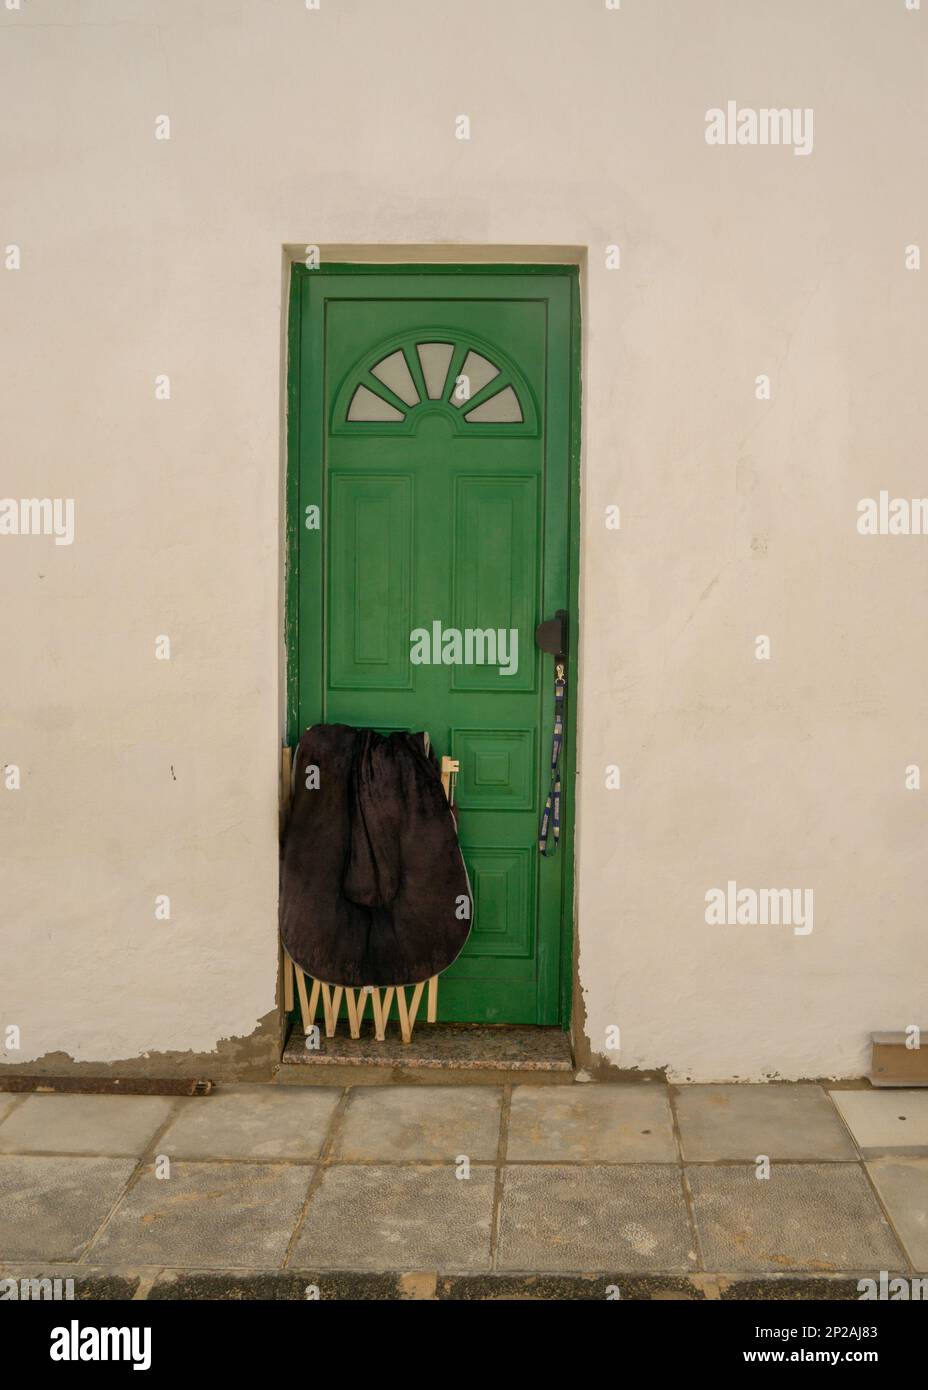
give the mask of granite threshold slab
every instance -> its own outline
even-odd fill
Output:
[[[282,1066],[317,1067],[359,1067],[406,1068],[418,1070],[541,1073],[550,1072],[573,1073],[573,1063],[568,1033],[557,1027],[457,1024],[435,1024],[415,1028],[411,1042],[405,1045],[398,1036],[388,1035],[384,1041],[376,1041],[371,1024],[363,1025],[359,1039],[347,1037],[344,1023],[340,1021],[338,1034],[331,1039],[320,1035],[318,1048],[307,1048],[303,1029],[295,1027],[288,1038],[282,1057]]]

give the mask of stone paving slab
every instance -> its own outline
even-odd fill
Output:
[[[863,1154],[867,1157],[885,1154],[898,1154],[928,1156],[928,1090],[911,1090],[894,1088],[885,1090],[831,1091],[831,1096]]]
[[[25,1261],[34,1260],[77,1260],[120,1195],[135,1166],[132,1158],[0,1156],[0,1259]]]
[[[318,1156],[341,1095],[341,1090],[324,1088],[282,1091],[263,1086],[242,1086],[205,1097],[181,1101],[177,1116],[159,1141],[159,1151],[190,1160],[228,1159],[251,1159],[269,1161],[283,1159],[312,1160]]]
[[[904,1257],[859,1164],[820,1164],[773,1164],[769,1180],[757,1179],[754,1166],[688,1166],[685,1173],[692,1192],[696,1224],[706,1269],[751,1272],[802,1270],[818,1272],[904,1268]]]
[[[906,1248],[914,1268],[921,1273],[928,1273],[928,1158],[912,1157],[888,1157],[867,1163],[867,1168],[899,1237]]]
[[[166,1097],[90,1095],[30,1095],[0,1125],[0,1153],[64,1153],[113,1156],[140,1155],[171,1113],[176,1100]]]
[[[0,1125],[9,1114],[20,1099],[20,1095],[0,1092]]]
[[[577,1086],[570,1088],[516,1086],[512,1093],[507,1149],[508,1161],[529,1160],[552,1162],[577,1161],[628,1162],[678,1162],[678,1157],[666,1087],[642,1085]]]
[[[651,1291],[621,1297],[685,1298],[716,1297],[762,1298],[771,1280],[786,1279],[770,1297],[844,1297],[856,1277],[881,1271],[928,1273],[928,1157],[919,1153],[922,1092],[835,1091],[873,1154],[868,1178],[843,1119],[819,1086],[543,1085],[534,1080],[513,1087],[424,1085],[284,1088],[238,1085],[204,1098],[73,1095],[8,1097],[0,1143],[60,1146],[54,1153],[0,1153],[0,1258],[27,1280],[61,1275],[81,1258],[81,1297],[144,1295],[157,1274],[157,1297],[255,1297],[306,1298],[307,1271],[318,1270],[322,1297],[399,1299],[554,1298],[560,1286],[573,1298],[606,1298],[609,1281],[628,1289],[634,1280],[656,1280]],[[673,1096],[686,1155],[689,1208],[667,1098]],[[158,1179],[149,1163],[156,1151],[171,1155],[170,1177]],[[758,1152],[772,1158],[770,1180],[755,1177]],[[455,1176],[461,1155],[472,1160],[468,1179]],[[497,1193],[500,1197],[497,1245],[490,1246]],[[496,1165],[504,1117],[503,1169]],[[81,1153],[92,1142],[117,1150]],[[891,1141],[888,1153],[872,1149],[880,1139]]]
[[[494,1088],[397,1086],[392,1088],[368,1087],[352,1088],[341,1131],[334,1146],[334,1154],[341,1160],[417,1160],[453,1161],[460,1154],[473,1160],[496,1160],[499,1144],[501,1093]]]
[[[823,1089],[813,1085],[691,1085],[674,1088],[674,1102],[685,1161],[752,1160],[763,1154],[773,1160],[820,1161],[846,1161],[858,1158],[854,1145]]]
[[[313,1170],[301,1165],[229,1163],[197,1163],[173,1161],[170,1178],[158,1179],[149,1164],[124,1198],[93,1248],[92,1261],[99,1264],[168,1265],[180,1267],[255,1266],[280,1267],[307,1194]]]
[[[300,1236],[295,1244],[290,1264],[342,1270],[385,1271],[400,1269],[487,1270],[490,1266],[490,1239],[495,1187],[495,1169],[474,1167],[468,1179],[457,1179],[453,1162],[437,1165],[355,1166],[338,1164],[327,1169],[311,1199]]]
[[[497,1263],[499,1269],[549,1272],[621,1269],[636,1271],[686,1272],[696,1266],[696,1258],[678,1167],[650,1164],[620,1166],[510,1165],[505,1168]]]

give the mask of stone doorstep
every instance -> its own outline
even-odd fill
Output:
[[[872,1271],[798,1274],[630,1274],[619,1272],[584,1272],[572,1274],[503,1273],[449,1274],[435,1271],[371,1272],[312,1270],[198,1270],[27,1264],[0,1265],[0,1279],[74,1278],[75,1301],[307,1301],[311,1299],[342,1301],[593,1301],[617,1299],[631,1301],[859,1301],[858,1279],[872,1276]]]
[[[362,1027],[360,1039],[345,1036],[346,1024],[340,1019],[338,1033],[333,1039],[320,1036],[318,1049],[307,1049],[304,1031],[296,1025],[291,1032],[283,1053],[280,1072],[297,1067],[327,1072],[333,1068],[347,1068],[408,1071],[426,1074],[432,1083],[441,1082],[443,1072],[489,1074],[499,1080],[511,1073],[530,1080],[554,1073],[571,1080],[574,1070],[569,1035],[557,1027],[436,1024],[417,1027],[409,1044],[403,1044],[392,1028],[383,1042],[377,1042],[369,1020]]]

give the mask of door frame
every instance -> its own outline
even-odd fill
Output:
[[[302,288],[305,277],[423,274],[546,277],[564,276],[570,280],[570,327],[567,411],[569,430],[568,484],[568,683],[562,764],[561,853],[565,858],[561,879],[561,918],[558,996],[559,1024],[566,1032],[570,1027],[576,963],[575,868],[577,728],[578,706],[581,408],[581,339],[579,265],[575,264],[448,262],[323,262],[314,270],[299,262],[291,262],[287,332],[286,419],[286,566],[285,584],[286,738],[291,747],[299,741],[298,707],[300,647],[299,604],[300,583],[301,463],[304,451],[315,452],[321,473],[325,464],[303,437],[302,424],[306,414],[302,393]]]

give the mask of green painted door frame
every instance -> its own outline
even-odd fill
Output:
[[[461,835],[466,860],[475,833],[477,921],[481,898],[534,904],[532,959],[512,940],[501,937],[496,961],[486,936],[478,959],[459,958],[442,979],[440,1019],[569,1025],[573,970],[573,864],[579,530],[580,338],[578,271],[570,265],[324,265],[315,271],[297,263],[292,270],[289,314],[286,638],[289,743],[295,745],[306,726],[325,719],[387,728],[432,728],[438,751],[462,756]],[[369,596],[381,573],[392,575],[382,611],[412,613],[410,566],[426,580],[441,558],[429,520],[441,501],[448,517],[445,547],[488,560],[447,581],[458,596],[450,602],[462,630],[485,586],[491,608],[500,579],[489,572],[501,538],[512,545],[512,571],[526,576],[519,620],[521,668],[510,682],[483,667],[448,674],[417,666],[414,680],[399,644],[410,638],[402,623],[380,623]],[[533,626],[561,607],[570,615],[560,851],[552,861],[524,849],[545,795],[553,713],[553,659],[533,650]],[[444,399],[433,387],[436,349],[446,352]],[[452,383],[474,377],[461,409]],[[318,528],[307,519],[310,506],[321,509]],[[508,819],[498,814],[508,796]],[[481,384],[488,369],[497,380]]]

